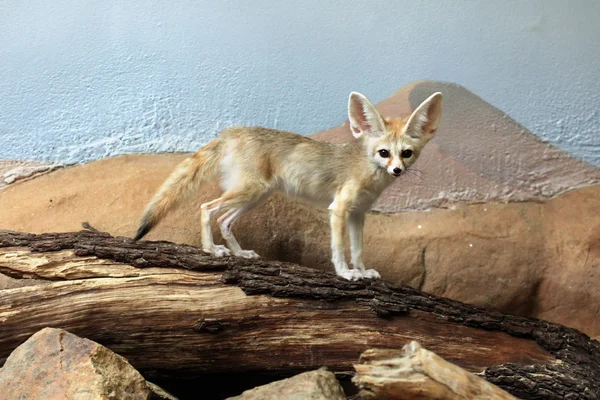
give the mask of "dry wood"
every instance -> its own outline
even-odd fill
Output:
[[[124,356],[148,377],[206,373],[271,372],[287,375],[326,366],[337,373],[352,374],[352,366],[367,348],[398,348],[415,339],[446,359],[524,399],[600,398],[600,345],[580,332],[547,322],[490,312],[381,281],[348,282],[332,274],[282,262],[254,261],[233,258],[213,259],[194,247],[164,242],[137,242],[92,231],[36,235],[0,230],[0,272],[16,279],[31,279],[35,284],[0,291],[0,359],[5,357],[29,336],[45,326],[59,327],[96,341]]]
[[[403,347],[403,351],[383,349],[370,349],[361,354],[360,363],[354,366],[357,373],[352,380],[361,388],[360,395],[366,399],[391,400],[431,399],[444,400],[461,400],[465,399],[480,400],[515,400],[515,397],[494,385],[445,360],[434,353],[421,347],[418,342],[414,341]]]

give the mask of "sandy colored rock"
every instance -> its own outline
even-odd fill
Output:
[[[107,399],[124,400],[151,399],[152,392],[143,377],[122,357],[94,342],[79,337],[60,329],[46,328],[31,336],[28,340],[13,351],[0,371],[0,393],[8,399],[45,399],[49,400],[68,399]]]
[[[227,400],[278,400],[282,399],[295,400],[345,400],[346,397],[334,374],[325,370],[321,369],[316,371],[306,372],[287,379],[270,383],[244,392],[240,396],[231,397]]]

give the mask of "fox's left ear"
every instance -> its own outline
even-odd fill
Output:
[[[415,139],[425,138],[427,140],[431,139],[435,134],[438,125],[442,115],[442,104],[443,100],[442,93],[436,92],[420,104],[410,117],[406,125],[405,131],[407,135]]]

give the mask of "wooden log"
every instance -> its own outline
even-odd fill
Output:
[[[449,361],[481,376],[519,398],[528,399],[600,398],[600,345],[578,331],[543,321],[491,312],[382,281],[346,281],[332,274],[287,263],[233,258],[213,259],[194,247],[164,242],[133,242],[129,239],[96,232],[52,233],[37,235],[0,230],[0,273],[21,280],[32,280],[33,285],[0,290],[0,361],[31,335],[43,327],[58,327],[100,343],[125,357],[148,378],[210,373],[275,373],[285,376],[325,366],[342,376],[353,375],[352,367],[364,350],[371,348],[399,348],[415,339]]]
[[[360,395],[365,399],[392,400],[432,399],[439,400],[459,400],[463,399],[480,400],[516,400],[516,398],[498,387],[441,358],[434,353],[421,347],[418,342],[414,341],[403,347],[403,351],[383,349],[370,349],[361,354],[360,363],[354,366],[357,373],[352,380],[361,388]]]

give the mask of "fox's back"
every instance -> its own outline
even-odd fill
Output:
[[[271,189],[306,198],[313,201],[326,203],[331,201],[337,189],[343,182],[350,167],[348,157],[352,154],[351,145],[342,145],[319,141],[295,133],[260,127],[236,127],[224,131],[220,136],[224,146],[221,167],[222,184],[225,190],[244,184],[258,181]]]

